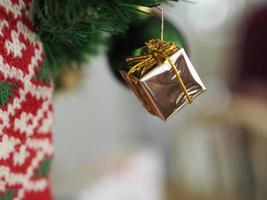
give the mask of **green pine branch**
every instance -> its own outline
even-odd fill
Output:
[[[138,6],[153,7],[157,6],[163,2],[168,2],[171,0],[74,0],[35,0],[33,8],[33,18],[35,27],[39,37],[43,43],[46,54],[47,64],[43,67],[46,67],[55,74],[60,73],[60,70],[63,65],[70,65],[73,61],[80,62],[88,61],[88,59],[104,48],[107,43],[107,40],[110,34],[115,34],[124,32],[128,29],[128,24],[134,20],[140,19],[142,16],[147,14],[140,10]]]

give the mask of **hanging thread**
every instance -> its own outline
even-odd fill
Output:
[[[162,2],[161,7],[161,41],[165,40],[164,39],[164,5]]]

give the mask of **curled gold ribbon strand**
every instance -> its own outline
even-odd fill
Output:
[[[177,69],[175,65],[168,56],[165,56],[166,60],[167,59],[175,73],[176,74],[176,78],[181,88],[186,96],[187,99],[189,103],[193,103],[191,102],[193,101],[191,96],[189,94],[183,81],[178,70]]]

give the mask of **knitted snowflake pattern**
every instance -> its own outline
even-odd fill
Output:
[[[49,182],[49,167],[52,155],[53,154],[51,133],[52,121],[52,98],[53,84],[50,82],[41,78],[40,73],[42,73],[42,62],[45,56],[42,48],[42,44],[38,41],[29,17],[31,6],[31,0],[0,0],[0,200],[51,200],[51,196]]]

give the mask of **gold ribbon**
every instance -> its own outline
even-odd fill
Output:
[[[174,43],[169,42],[165,42],[161,40],[157,39],[153,39],[146,43],[145,49],[143,49],[143,55],[135,57],[130,57],[126,59],[126,60],[130,66],[132,66],[127,75],[131,75],[137,72],[140,76],[141,77],[149,71],[156,65],[162,64],[165,60],[167,60],[171,66],[176,75],[176,78],[179,84],[179,85],[186,96],[188,102],[192,104],[192,98],[187,90],[187,89],[180,75],[180,74],[175,65],[170,58],[171,54],[172,55],[179,50],[178,49]]]

